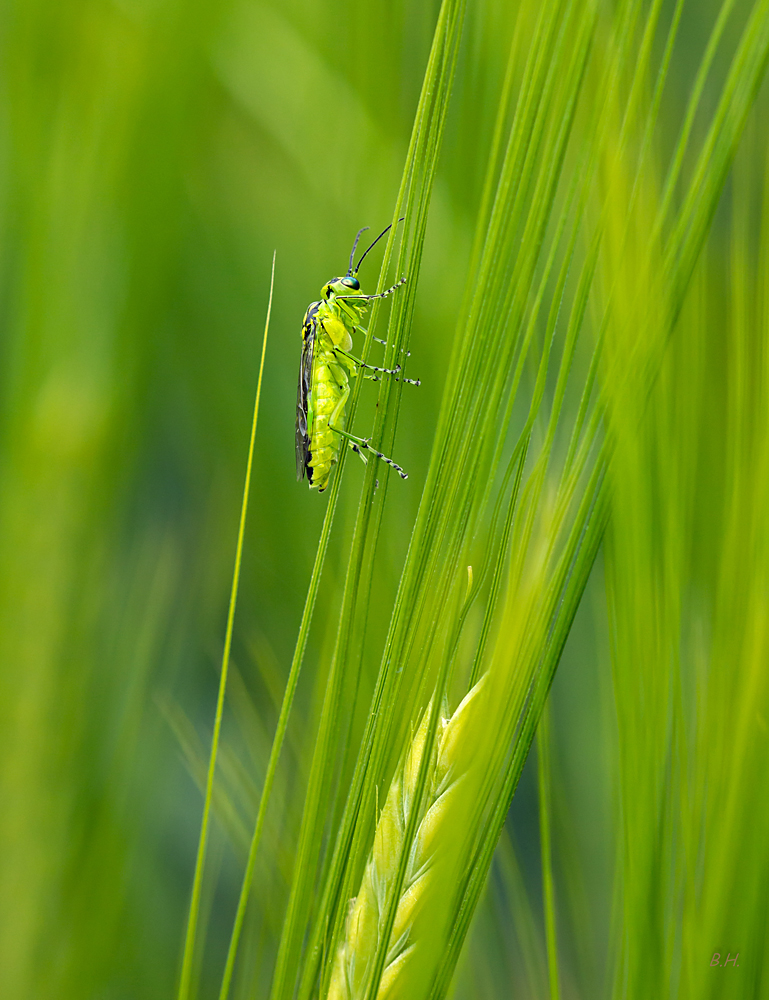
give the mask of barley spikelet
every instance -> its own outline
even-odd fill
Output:
[[[394,1000],[399,997],[420,1000],[430,983],[431,971],[443,945],[451,900],[457,883],[456,871],[472,828],[473,805],[478,798],[479,743],[485,700],[481,695],[485,683],[481,678],[451,717],[442,719],[433,746],[421,816],[410,853],[376,1000]],[[402,766],[394,778],[377,826],[374,842],[357,897],[351,901],[343,941],[336,954],[328,996],[329,1000],[363,1000],[368,988],[391,886],[396,874],[409,817],[414,804],[418,776],[425,747],[430,711],[426,711]]]

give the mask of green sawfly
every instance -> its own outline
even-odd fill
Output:
[[[398,464],[371,446],[369,439],[356,436],[344,428],[345,410],[350,393],[349,376],[378,380],[380,374],[394,377],[417,386],[420,380],[402,378],[400,364],[391,369],[370,365],[351,353],[354,335],[358,330],[371,301],[388,297],[406,282],[405,276],[383,292],[371,295],[364,294],[357,276],[362,262],[375,245],[390,230],[389,225],[370,245],[354,266],[354,259],[360,237],[369,227],[362,228],[355,237],[346,275],[332,279],[322,287],[320,300],[309,304],[302,325],[302,344],[298,388],[295,438],[297,481],[307,477],[310,487],[325,491],[344,440],[366,462],[364,452],[369,452],[389,465],[405,480],[408,476]]]

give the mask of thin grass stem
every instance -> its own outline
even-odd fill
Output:
[[[178,1000],[188,1000],[192,978],[203,875],[207,849],[210,817],[227,679],[244,541],[256,432],[273,295],[276,253],[273,252],[270,288],[264,332],[262,350],[252,422],[238,533],[234,566],[213,733],[207,773],[205,798],[199,838],[178,993]]]

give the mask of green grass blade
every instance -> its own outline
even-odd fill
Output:
[[[366,543],[375,546],[379,520],[370,528],[371,506],[375,471],[372,463],[367,475],[353,539],[336,649],[334,653],[309,780],[291,895],[276,966],[272,995],[277,998],[288,990],[289,977],[299,969],[298,956],[304,925],[308,918],[308,903],[319,859],[320,834],[328,793],[328,769],[335,756],[330,750],[331,740],[339,735],[339,706],[345,672],[355,668],[347,656],[358,593],[368,589],[361,581]],[[440,141],[460,33],[462,4],[443,4],[439,17],[395,214],[396,220],[404,206],[407,217],[415,216],[415,235],[408,260],[399,261],[411,278],[400,301],[395,301],[387,339],[394,359],[405,345],[402,331],[408,327],[424,237],[426,214]],[[391,413],[389,382],[383,381],[380,387],[379,417],[374,429],[373,440],[381,447],[390,447],[380,436],[385,413]],[[320,948],[317,929],[310,943],[306,969],[311,969]],[[422,177],[413,178],[416,155],[428,164]],[[384,271],[395,236],[393,229],[385,253]],[[372,340],[375,313],[368,328],[366,350]],[[328,918],[319,917],[315,926],[322,932]],[[311,973],[304,971],[304,983],[311,983]]]
[[[213,791],[231,648],[243,550],[254,449],[274,285],[275,257],[273,253],[270,288],[249,446],[236,548],[235,560],[226,627],[219,686],[211,747],[207,772],[204,803],[187,925],[178,992],[178,1000],[187,1000],[190,991],[196,943],[196,935],[207,847]]]

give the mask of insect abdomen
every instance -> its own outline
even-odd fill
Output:
[[[332,467],[337,462],[341,437],[330,428],[329,423],[332,416],[349,385],[347,377],[343,370],[337,365],[319,357],[313,380],[315,390],[314,409],[314,417],[311,440],[312,466],[311,485],[321,490],[325,489]],[[337,418],[339,425],[343,425],[343,411]]]

